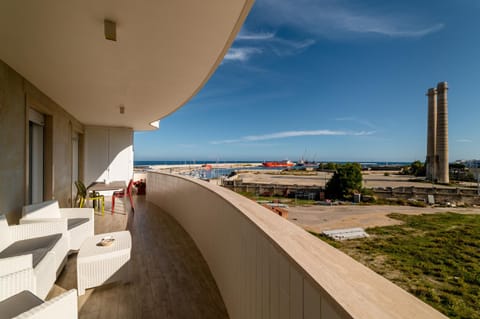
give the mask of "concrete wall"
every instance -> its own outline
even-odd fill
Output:
[[[55,198],[59,200],[61,206],[70,206],[72,194],[71,173],[72,168],[71,161],[71,139],[73,131],[83,132],[83,126],[62,108],[2,61],[0,61],[0,194],[0,214],[6,214],[10,222],[14,222],[19,219],[21,208],[26,203],[27,177],[27,131],[28,123],[27,112],[28,108],[33,108],[39,112],[46,115],[48,128],[46,132],[48,142],[44,143],[47,150],[45,157],[49,164],[45,169],[46,180],[45,184],[47,199]]]
[[[243,181],[231,180],[226,180],[224,179],[220,181],[220,185],[236,192],[243,192],[255,194],[258,196],[280,196],[300,199],[323,200],[325,199],[325,195],[323,187],[316,186],[292,185],[273,184],[255,183],[243,183]]]
[[[25,101],[24,80],[15,72],[0,60],[0,182],[0,214],[13,213],[18,213],[25,199],[24,193],[25,171],[25,147],[24,143],[25,139]]]
[[[84,183],[87,185],[95,181],[113,181],[122,180],[128,183],[133,176],[133,133],[132,129],[126,128],[102,127],[94,126],[85,126],[85,168]]]
[[[411,199],[419,200],[428,203],[428,195],[433,195],[436,204],[444,204],[448,202],[460,205],[464,204],[471,205],[480,205],[480,197],[477,189],[453,188],[404,187],[390,187],[386,188],[371,188],[377,198],[389,199],[393,199],[397,198],[406,200]]]
[[[206,182],[169,174],[149,172],[147,176],[147,200],[155,204],[173,216],[191,236],[207,262],[219,288],[231,318],[270,318],[274,319],[325,318],[446,318],[435,310],[379,275],[290,222],[272,213],[265,208],[229,190]]]

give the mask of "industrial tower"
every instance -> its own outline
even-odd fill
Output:
[[[449,183],[448,139],[448,102],[447,95],[448,87],[447,82],[439,82],[436,88],[431,88],[427,90],[428,102],[428,120],[427,143],[426,170],[427,179],[440,183]]]

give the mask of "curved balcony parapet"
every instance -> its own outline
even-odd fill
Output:
[[[175,218],[192,237],[210,267],[231,318],[237,319],[252,318],[334,318],[446,318],[436,310],[345,254],[318,239],[294,224],[272,213],[267,209],[229,190],[203,181],[181,176],[155,172],[149,172],[147,176],[147,200],[157,205]]]

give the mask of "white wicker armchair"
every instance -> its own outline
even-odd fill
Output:
[[[0,301],[23,290],[30,290],[38,296],[43,299],[45,298],[52,287],[56,279],[57,272],[63,265],[68,252],[67,225],[65,220],[9,226],[4,215],[0,215]],[[55,237],[54,242],[49,245],[41,245],[48,241],[49,237]]]
[[[51,200],[37,204],[25,206],[23,208],[23,216],[20,220],[20,224],[33,223],[66,219],[67,221],[69,249],[74,251],[78,250],[85,239],[94,235],[94,212],[93,208],[60,208],[57,200]]]

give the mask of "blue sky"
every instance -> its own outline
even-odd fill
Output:
[[[426,147],[427,89],[442,81],[449,82],[449,134],[450,160],[479,158],[480,84],[480,2],[475,0],[439,1],[269,0],[257,0],[237,38],[220,66],[199,94],[175,113],[161,120],[159,131],[135,133],[135,160],[273,160],[305,158],[320,161],[409,161],[425,159]]]

